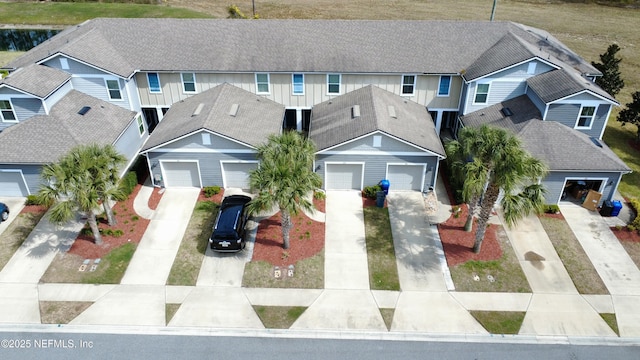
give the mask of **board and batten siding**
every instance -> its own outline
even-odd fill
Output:
[[[21,171],[27,186],[30,194],[37,193],[42,183],[40,174],[42,166],[38,165],[24,165],[4,164],[0,164],[0,169],[5,170],[19,170]]]
[[[618,172],[577,172],[555,171],[551,171],[542,182],[547,191],[545,198],[547,204],[556,204],[560,201],[562,193],[564,189],[564,185],[567,178],[576,179],[606,179],[604,188],[600,204],[606,200],[612,200],[615,194],[614,193],[615,186],[620,181],[622,174]]]
[[[372,84],[390,92],[401,95],[402,76],[398,74],[387,75],[381,74],[341,74],[341,83],[340,94],[327,94],[327,73],[304,73],[304,95],[292,95],[292,73],[269,73],[269,93],[260,95],[291,108],[310,108],[317,104],[331,99],[335,97]],[[135,78],[142,107],[153,106],[168,106],[194,94],[183,92],[180,73],[159,73],[162,93],[150,93],[146,71],[136,74]],[[446,97],[437,97],[440,76],[436,75],[417,75],[415,95],[406,98],[432,108],[457,108],[463,80],[458,76],[452,76],[450,95]],[[208,73],[196,73],[196,93],[200,93],[225,82],[256,94],[255,73],[232,73],[228,74]]]
[[[320,176],[323,181],[323,189],[325,179],[326,163],[365,163],[364,168],[364,179],[363,186],[369,186],[377,184],[387,176],[387,164],[392,163],[396,165],[426,163],[426,173],[424,179],[424,189],[434,186],[436,178],[435,170],[438,158],[434,156],[415,156],[393,155],[351,155],[337,154],[333,155],[317,154],[315,164],[316,173]],[[393,183],[389,186],[393,191]]]
[[[149,152],[148,157],[152,174],[152,180],[161,175],[161,168],[159,164],[159,160],[166,161],[177,160],[192,161],[194,160],[199,162],[200,175],[203,187],[210,186],[223,186],[223,181],[222,176],[221,161],[256,161],[256,153],[215,153],[193,152]]]

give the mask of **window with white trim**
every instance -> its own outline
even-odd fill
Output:
[[[341,76],[340,74],[327,74],[327,93],[330,94],[340,94]]]
[[[182,82],[183,86],[183,91],[186,93],[192,93],[196,92],[196,83],[195,74],[193,73],[181,73]]]
[[[583,106],[581,109],[580,114],[578,118],[576,128],[591,128],[596,111],[596,107],[594,106]]]
[[[269,75],[268,73],[256,73],[256,92],[259,94],[270,94]]]
[[[413,95],[414,93],[416,81],[416,76],[414,75],[403,75],[402,78],[402,95]]]
[[[147,77],[149,86],[149,92],[152,93],[161,93],[161,87],[158,73],[147,73]]]
[[[292,85],[293,83],[292,94],[295,95],[304,95],[304,75],[302,74],[292,74]]]
[[[450,95],[451,76],[446,76],[442,75],[444,76],[440,76],[438,91],[438,92],[437,96],[440,96],[445,97]]]
[[[17,118],[13,109],[12,106],[11,102],[8,100],[0,100],[0,117],[3,122],[17,122]]]
[[[477,104],[486,104],[488,100],[488,96],[490,85],[489,83],[486,83],[482,84],[477,84],[474,99],[474,103]]]
[[[112,80],[106,79],[108,80],[105,80],[107,88],[108,95],[110,100],[122,100],[122,97],[119,80]]]
[[[143,120],[141,116],[138,116],[137,118],[137,122],[140,135],[141,137],[144,134],[145,130],[144,124]]]

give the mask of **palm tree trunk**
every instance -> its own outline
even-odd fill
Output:
[[[117,224],[117,221],[114,215],[113,210],[108,202],[110,201],[108,199],[104,199],[103,203],[103,208],[105,213],[107,217],[107,221],[109,226],[113,226]]]
[[[88,214],[88,221],[94,237],[94,243],[97,245],[102,245],[103,241],[98,227],[97,222],[96,216],[94,211],[89,211]]]
[[[290,245],[290,241],[289,234],[291,227],[291,218],[290,213],[286,210],[281,209],[282,228],[283,242],[283,247],[284,249],[288,249]]]
[[[474,253],[479,253],[481,249],[482,242],[484,238],[488,222],[492,210],[499,196],[500,188],[496,185],[491,182],[488,186],[481,203],[480,208],[480,213],[478,217],[478,222],[473,250]]]
[[[472,231],[473,224],[474,214],[478,205],[479,197],[480,196],[473,196],[471,200],[468,204],[468,214],[464,229],[467,233]]]

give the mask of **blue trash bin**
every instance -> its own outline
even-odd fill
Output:
[[[390,184],[389,180],[385,179],[384,179],[380,181],[379,185],[381,186],[382,190],[383,192],[384,190],[385,195],[388,195],[388,191],[390,186]]]
[[[622,208],[622,204],[621,201],[617,200],[613,200],[612,202],[613,208],[611,212],[611,216],[615,217],[618,216]]]

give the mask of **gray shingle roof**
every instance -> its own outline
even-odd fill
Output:
[[[440,140],[436,133],[432,118],[425,107],[372,85],[370,85],[314,106],[309,136],[315,143],[319,151],[326,149],[374,132],[380,131],[410,143],[420,148],[431,151],[444,157],[445,153]],[[358,105],[360,110],[360,117],[352,118],[352,109],[354,105]],[[391,117],[389,111],[390,105],[395,110],[396,118]]]
[[[44,164],[57,161],[61,156],[76,145],[97,143],[101,145],[114,144],[123,131],[134,121],[136,113],[125,109],[74,90],[72,90],[59,101],[51,110],[50,115],[38,115],[7,128],[0,133],[0,163],[37,164]],[[84,106],[92,107],[84,116],[77,113]]]
[[[573,54],[560,43],[545,39],[542,31],[511,22],[463,21],[353,20],[275,20],[241,21],[230,19],[103,19],[91,20],[64,31],[9,64],[8,68],[15,68],[39,61],[59,52],[84,61],[112,73],[129,78],[136,70],[159,71],[201,71],[246,72],[262,71],[281,72],[400,73],[416,73],[457,74],[471,66],[506,35],[512,33],[524,44],[544,50],[543,42],[550,52]],[[598,73],[590,64],[576,56],[565,56],[566,60],[577,59],[571,66],[582,72]],[[483,63],[481,72],[486,73],[499,70],[503,63]]]
[[[604,142],[597,140],[603,147],[598,147],[589,136],[581,132],[554,121],[542,121],[539,111],[526,95],[503,102],[461,117],[464,126],[478,126],[485,124],[509,129],[521,139],[525,148],[535,157],[545,162],[552,171],[612,171],[629,172],[630,168],[610,150]],[[513,116],[506,117],[500,110],[506,107],[511,108]]]
[[[553,101],[577,94],[586,90],[602,97],[616,104],[619,104],[613,97],[589,80],[571,72],[562,69],[548,72],[538,75],[528,79],[527,83],[530,89],[534,91],[545,103],[549,103]]]
[[[11,87],[25,92],[41,98],[45,98],[71,78],[70,74],[60,70],[41,65],[31,64],[12,73],[0,81],[0,85],[5,84]]]
[[[251,147],[255,147],[265,142],[269,135],[281,133],[285,110],[283,105],[229,84],[225,83],[179,102],[174,103],[145,145],[143,152],[199,130],[208,130],[243,143]],[[239,105],[235,117],[229,114],[234,103]],[[203,104],[198,115],[192,116],[199,105]]]

